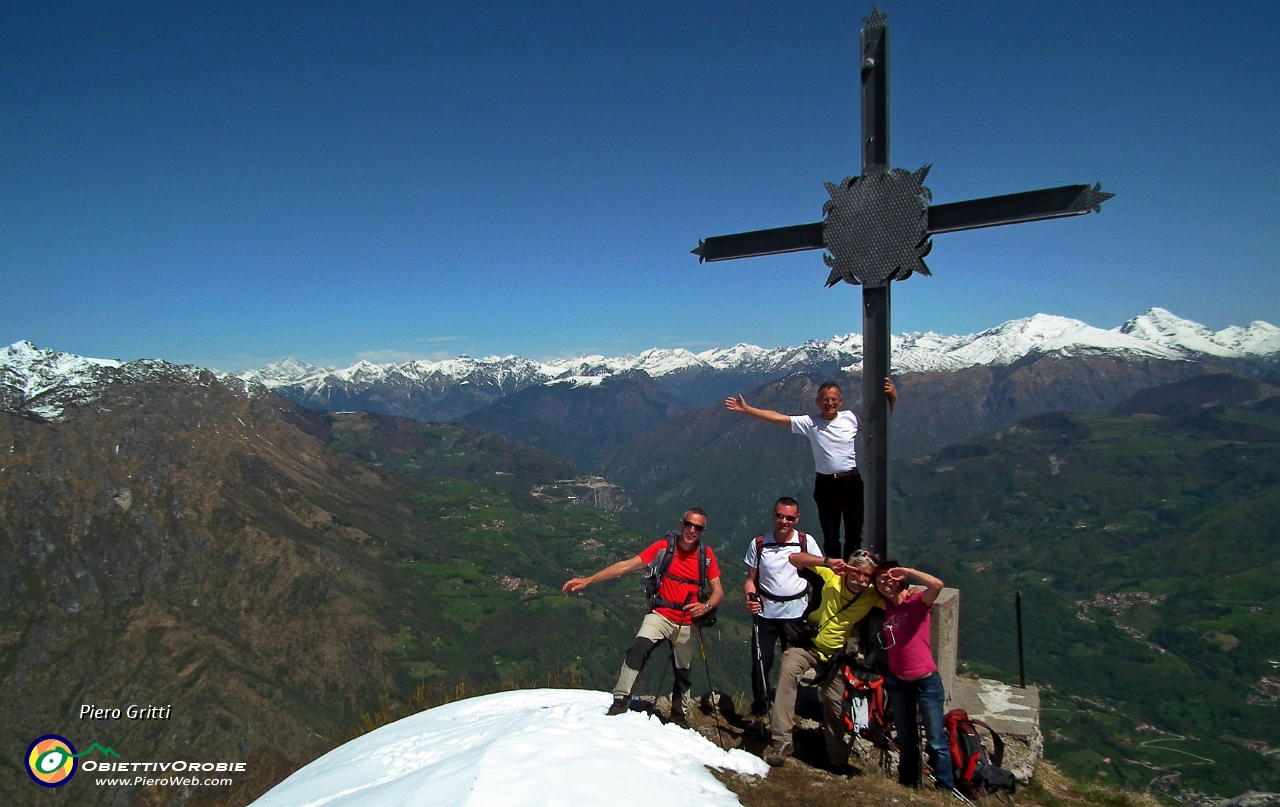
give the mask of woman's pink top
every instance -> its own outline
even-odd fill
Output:
[[[923,604],[921,591],[912,591],[896,606],[886,599],[884,629],[890,672],[899,679],[916,679],[929,675],[937,670],[930,647],[930,617],[931,605]]]

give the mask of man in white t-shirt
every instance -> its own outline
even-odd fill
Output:
[[[770,708],[768,677],[774,658],[775,644],[780,643],[783,651],[801,642],[809,586],[789,560],[792,553],[821,554],[814,539],[795,528],[799,518],[798,502],[790,496],[777,499],[773,509],[774,530],[751,540],[744,560],[748,568],[744,589],[748,610],[753,616],[751,656],[751,672],[753,697],[752,712],[758,720],[768,713]]]
[[[843,400],[839,386],[833,382],[825,382],[820,387],[815,401],[820,411],[820,416],[805,415],[793,416],[749,406],[741,395],[725,399],[726,408],[767,422],[789,426],[793,433],[805,435],[810,441],[814,459],[816,475],[814,495],[823,536],[825,557],[844,559],[862,547],[863,485],[857,468],[855,443],[860,423],[853,411],[842,409]],[[897,401],[896,386],[886,377],[883,388],[892,413]],[[844,520],[844,549],[841,549],[840,523]]]

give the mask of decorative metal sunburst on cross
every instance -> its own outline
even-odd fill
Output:
[[[928,205],[932,193],[922,184],[931,166],[925,166],[914,173],[899,168],[866,176],[850,177],[838,185],[824,183],[831,198],[822,206],[826,218],[823,229],[824,244],[829,254],[824,255],[824,262],[832,270],[826,283],[829,288],[842,280],[850,284],[871,283],[905,279],[915,272],[931,275],[923,260],[933,246],[928,231]]]
[[[842,281],[863,287],[863,424],[864,534],[880,557],[888,556],[888,410],[881,380],[889,375],[890,327],[890,283],[917,274],[931,275],[923,259],[929,254],[934,234],[1100,212],[1100,205],[1113,196],[1098,185],[1073,185],[937,205],[924,184],[930,165],[913,172],[889,167],[888,67],[888,17],[874,6],[861,31],[862,173],[837,184],[825,184],[830,198],[823,206],[825,221],[703,239],[694,251],[701,263],[825,248],[824,261],[831,271],[825,284],[829,287]]]

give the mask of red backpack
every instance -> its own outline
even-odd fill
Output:
[[[883,751],[896,750],[891,734],[892,726],[888,718],[887,697],[884,686],[884,677],[878,673],[859,669],[846,665],[842,672],[845,681],[844,702],[844,725],[846,730],[851,732],[855,731],[853,716],[853,699],[858,698],[867,700],[867,726],[856,733]]]
[[[964,709],[955,709],[945,714],[944,723],[953,765],[956,786],[966,795],[973,798],[1000,791],[1013,792],[1017,782],[1012,774],[1000,767],[1003,760],[1004,744],[999,735],[984,722],[971,719]],[[977,726],[985,729],[992,737],[994,749],[994,760],[989,757],[977,731]]]

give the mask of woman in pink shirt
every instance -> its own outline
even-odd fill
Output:
[[[899,751],[899,784],[915,787],[920,783],[919,724],[923,722],[930,763],[938,788],[954,789],[952,762],[943,725],[945,693],[930,647],[930,613],[932,605],[943,589],[942,581],[926,573],[898,566],[894,560],[877,567],[874,583],[885,602],[884,643],[887,649],[890,674],[887,679],[894,717],[896,738]],[[924,585],[923,590],[910,588],[911,580]]]

